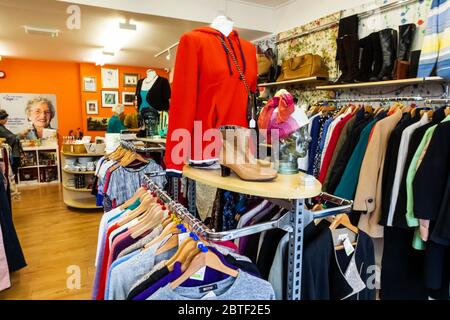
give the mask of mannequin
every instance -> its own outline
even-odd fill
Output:
[[[160,116],[159,111],[167,111],[169,108],[169,101],[171,92],[169,83],[166,78],[158,76],[155,70],[149,68],[146,72],[146,77],[138,81],[135,95],[136,95],[140,126],[145,125],[145,136],[159,136],[159,122]]]
[[[211,26],[213,28],[219,31],[226,37],[231,33],[233,29],[234,23],[231,19],[223,15],[219,15],[212,21]]]
[[[153,85],[155,82],[158,76],[156,72],[154,70],[150,69],[149,68],[146,72],[147,75],[143,82],[141,90],[145,90],[146,91],[150,90]]]

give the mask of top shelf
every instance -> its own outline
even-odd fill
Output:
[[[85,153],[80,153],[82,154],[66,152],[62,151],[62,154],[67,156],[84,157],[100,157],[105,155],[103,153],[99,154],[91,153],[93,154]]]
[[[317,86],[315,90],[337,90],[341,89],[364,88],[374,87],[393,86],[400,86],[407,85],[422,84],[436,82],[444,82],[445,80],[440,77],[426,77],[422,78],[416,78],[396,80],[384,81],[369,82],[353,83],[347,84],[329,85]]]
[[[300,177],[305,173],[300,173],[293,175],[287,175],[279,174],[275,180],[268,182],[254,182],[241,180],[234,173],[230,176],[222,178],[220,170],[197,169],[186,165],[183,169],[183,175],[188,178],[213,187],[249,195],[271,198],[284,199],[301,199],[315,197],[321,193],[321,183],[316,180],[314,187],[305,187],[300,184]]]
[[[58,150],[58,146],[57,145],[53,146],[36,146],[30,147],[32,146],[23,147],[22,149],[25,151],[42,151],[40,150],[45,151],[49,150],[56,151]]]
[[[302,84],[307,84],[324,83],[328,83],[328,78],[322,77],[309,77],[307,78],[298,79],[283,81],[278,82],[264,83],[258,84],[258,87],[277,87],[289,85]]]

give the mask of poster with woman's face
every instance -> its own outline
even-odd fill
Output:
[[[23,132],[29,128],[29,132],[25,138],[32,139],[43,138],[44,129],[57,129],[58,126],[57,121],[56,95],[52,94],[33,94],[11,93],[5,93],[0,95],[0,108],[5,109],[9,115],[6,127],[14,133],[19,133]]]

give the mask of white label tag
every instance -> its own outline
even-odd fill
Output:
[[[200,299],[203,300],[215,300],[217,296],[216,295],[214,292],[215,291],[211,291],[209,292],[204,296]]]
[[[182,233],[178,234],[178,246],[181,246],[182,242],[189,237],[189,233],[185,232],[186,233]]]
[[[348,256],[353,253],[355,249],[354,248],[348,237],[349,236],[347,236],[343,243],[345,251],[347,255]]]
[[[191,276],[190,279],[194,280],[203,281],[204,279],[205,274],[206,270],[206,267],[202,267],[202,268]]]
[[[343,240],[348,239],[348,234],[346,233],[344,234],[339,234],[338,236],[338,240],[341,241],[345,241]]]
[[[256,128],[256,123],[255,119],[252,118],[249,122],[249,128]]]

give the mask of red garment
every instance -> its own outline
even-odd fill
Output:
[[[238,252],[238,248],[236,244],[232,241],[225,241],[221,242],[215,242],[213,243],[223,247],[226,247],[234,251],[234,252]]]
[[[120,227],[120,226],[116,223],[109,227],[106,235],[106,239],[104,253],[102,258],[101,271],[100,276],[99,287],[97,295],[96,300],[104,300],[104,297],[106,282],[108,267],[108,262],[110,253],[109,238],[112,232]]]
[[[233,125],[248,127],[247,114],[247,92],[245,86],[233,61],[226,52],[218,36],[224,39],[228,47],[234,54],[242,71],[243,71],[251,90],[255,93],[257,76],[256,49],[254,45],[245,40],[239,39],[238,33],[234,30],[227,38],[215,29],[208,27],[203,27],[184,34],[180,40],[177,52],[171,102],[169,113],[169,121],[165,160],[168,172],[181,173],[185,161],[190,159],[198,161],[217,160],[220,146],[220,135],[217,131],[213,137],[202,137],[204,132],[211,128],[218,128],[223,125]],[[190,141],[175,135],[181,131],[175,129],[183,129],[184,133],[190,133]],[[194,121],[200,121],[202,127],[194,138]],[[194,147],[194,141],[198,141],[198,147]],[[214,150],[209,154],[202,154],[209,150]],[[185,150],[191,148],[192,152]],[[185,147],[182,151],[181,144]]]
[[[323,183],[326,177],[329,166],[339,138],[345,125],[353,116],[354,115],[350,114],[341,119],[336,125],[332,133],[324,158],[320,172],[319,176],[319,180],[322,184]]]

